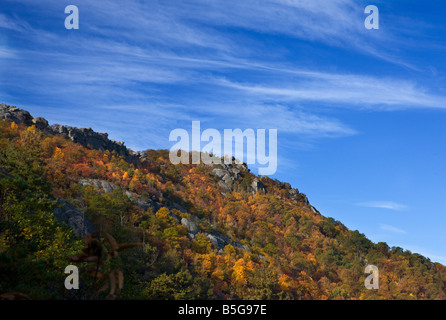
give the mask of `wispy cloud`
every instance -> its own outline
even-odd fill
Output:
[[[381,224],[380,227],[381,230],[388,231],[394,233],[404,234],[407,232],[399,228],[389,225],[385,224]]]
[[[93,33],[97,39],[115,37],[128,44],[155,45],[168,51],[174,48],[182,48],[187,53],[204,53],[203,49],[210,49],[214,56],[233,56],[236,51],[240,57],[244,55],[257,56],[259,51],[239,44],[244,40],[242,33],[229,37],[226,28],[235,28],[261,34],[280,35],[296,39],[338,47],[352,49],[395,64],[411,67],[398,53],[397,49],[403,46],[407,43],[388,27],[376,32],[369,32],[364,27],[364,4],[354,0],[334,0],[327,2],[314,1],[266,0],[259,1],[251,0],[240,1],[198,0],[176,2],[155,0],[149,2],[129,1],[124,5],[119,1],[107,1],[106,5],[100,2],[80,0],[76,3],[82,10],[83,21],[89,21],[81,26]],[[58,19],[57,13],[61,6],[59,1],[45,0],[46,14]],[[5,16],[0,17],[0,25],[19,30],[28,27]],[[398,30],[412,27],[412,22],[392,15],[393,24],[398,26]],[[38,2],[31,4],[23,0],[14,0],[38,7]],[[251,44],[256,44],[250,39]]]
[[[148,3],[130,1],[124,6],[120,1],[108,1],[105,9],[102,3],[79,1],[82,18],[82,41],[75,37],[67,38],[62,29],[39,31],[39,37],[35,37],[37,28],[28,36],[36,48],[46,47],[44,56],[32,50],[22,52],[22,58],[27,62],[41,62],[44,58],[45,73],[39,68],[23,63],[17,66],[19,72],[26,76],[47,78],[51,90],[54,83],[75,88],[86,85],[86,92],[109,90],[112,97],[116,92],[116,85],[134,84],[140,93],[140,86],[148,83],[159,84],[186,83],[190,86],[211,85],[231,90],[229,94],[251,105],[276,105],[317,103],[321,106],[336,106],[385,110],[408,108],[446,108],[444,97],[430,92],[415,82],[392,77],[384,78],[348,73],[333,73],[274,64],[268,61],[269,53],[265,52],[258,58],[257,38],[250,37],[249,45],[243,44],[243,32],[229,36],[226,27],[269,34],[276,34],[338,46],[352,46],[358,50],[372,52],[367,45],[371,38],[383,41],[389,37],[388,31],[365,33],[363,7],[354,0],[334,0],[329,2],[276,0],[268,1],[205,1],[193,0],[185,2],[152,1]],[[23,31],[25,37],[31,27],[27,22],[1,14],[0,27]],[[47,13],[63,19],[58,1],[46,1],[45,6],[54,8]],[[228,71],[232,73],[236,68],[246,70],[242,81],[229,75],[219,76],[220,72]],[[300,121],[301,127],[307,130],[312,126]],[[332,122],[330,128],[337,127]],[[31,5],[38,7],[38,2]]]
[[[271,98],[287,101],[306,101],[323,103],[329,106],[335,106],[376,109],[381,110],[391,110],[413,108],[446,108],[446,97],[431,94],[413,82],[395,78],[379,79],[374,77],[349,74],[336,74],[313,72],[307,72],[301,72],[302,76],[298,78],[290,79],[285,85],[277,86],[269,84],[264,85],[232,82],[226,79],[220,79],[219,83],[224,86],[239,90],[258,97]]]
[[[27,32],[31,30],[32,29],[28,23],[24,21],[17,18],[9,17],[7,15],[3,14],[0,13],[0,28],[7,29],[14,31],[23,32]]]
[[[5,97],[12,96],[6,91],[21,92],[36,104],[41,98],[49,107],[70,105],[71,111],[87,112],[98,121],[104,121],[103,110],[132,110],[132,115],[124,114],[118,118],[107,117],[112,128],[123,116],[136,122],[149,112],[158,117],[159,121],[147,124],[153,130],[164,130],[167,123],[176,124],[178,119],[185,121],[200,119],[213,121],[215,125],[227,126],[277,128],[280,132],[305,135],[309,137],[337,137],[357,134],[357,130],[336,117],[336,113],[326,113],[326,107],[365,108],[376,110],[392,110],[406,108],[444,108],[446,99],[427,90],[416,82],[390,76],[386,78],[354,73],[325,71],[325,67],[301,68],[298,62],[286,60],[287,46],[262,51],[262,35],[277,35],[309,42],[352,49],[374,55],[373,49],[386,56],[388,50],[379,50],[392,36],[389,32],[365,33],[363,7],[354,0],[334,0],[329,2],[274,0],[260,2],[251,0],[206,1],[194,0],[185,2],[153,1],[148,2],[128,1],[124,6],[121,1],[110,0],[105,4],[82,0],[77,2],[80,9],[81,25],[79,31],[68,33],[63,27],[63,8],[58,0],[49,0],[43,3],[17,0],[31,6],[35,12],[42,12],[42,5],[51,19],[61,19],[60,27],[27,21],[0,13],[0,27],[21,32],[26,45],[12,49],[0,47],[0,58],[8,58],[14,53],[14,63],[2,63],[2,69],[0,94]],[[376,49],[366,45],[373,38]],[[241,120],[233,114],[244,114]]]
[[[356,205],[364,207],[374,208],[385,209],[400,211],[405,210],[409,207],[408,206],[396,202],[388,201],[368,201],[370,202],[366,202],[356,203]]]
[[[292,1],[284,0],[260,1],[239,1],[235,0],[221,1],[210,0],[205,3],[198,1],[181,2],[177,7],[177,11],[186,12],[190,20],[217,26],[228,26],[246,29],[268,34],[280,34],[293,38],[326,43],[331,45],[353,47],[361,51],[369,51],[370,47],[367,43],[371,36],[365,38],[363,30],[364,9],[357,1],[349,0],[335,0],[323,3],[316,1]],[[372,38],[380,38],[382,34],[374,34]]]
[[[14,58],[16,55],[14,51],[8,48],[1,46],[0,47],[0,58],[3,59],[10,58]]]

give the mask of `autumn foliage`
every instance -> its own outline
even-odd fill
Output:
[[[396,247],[390,248],[384,243],[373,243],[357,231],[348,230],[342,223],[312,210],[303,195],[292,196],[287,185],[266,177],[259,178],[267,191],[252,193],[247,187],[254,176],[246,169],[232,191],[223,192],[212,172],[213,167],[205,165],[171,165],[167,150],[147,150],[145,161],[131,161],[108,151],[93,150],[54,135],[46,135],[35,128],[0,120],[0,292],[21,292],[33,298],[106,298],[109,293],[97,294],[100,284],[87,272],[81,274],[83,289],[76,293],[67,293],[63,286],[63,268],[75,257],[81,257],[85,245],[68,227],[58,223],[52,214],[56,199],[65,199],[83,213],[101,233],[100,238],[111,243],[113,248],[119,243],[136,243],[140,244],[119,253],[119,259],[108,259],[102,267],[110,273],[119,285],[119,298],[124,299],[446,299],[446,268],[422,256]],[[366,264],[378,265],[380,272],[380,289],[367,291],[364,286]],[[105,180],[119,187],[110,192],[78,183],[82,179]],[[219,233],[241,246],[229,244],[218,250],[207,234]],[[198,231],[193,237],[179,220],[198,218]],[[88,262],[78,258],[79,266],[90,271]],[[136,200],[159,205],[142,208]]]

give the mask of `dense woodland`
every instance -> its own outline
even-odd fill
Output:
[[[264,177],[258,177],[267,191],[252,192],[249,188],[255,176],[245,169],[231,191],[223,190],[212,173],[213,167],[205,165],[171,165],[167,150],[148,150],[145,161],[129,161],[114,153],[87,148],[56,135],[47,135],[32,126],[19,125],[8,121],[0,121],[0,294],[15,292],[34,299],[364,299],[446,299],[446,268],[422,256],[382,242],[373,243],[359,232],[349,230],[340,222],[312,210],[303,195],[291,196],[289,185]],[[70,227],[57,221],[52,211],[58,206],[56,199],[64,199],[84,214],[98,230],[95,240],[100,249],[96,255],[103,263],[78,257],[92,248],[92,243],[75,235]],[[80,267],[80,290],[66,290],[64,269],[69,263]],[[366,264],[379,266],[379,290],[367,290],[364,286]],[[101,179],[121,187],[109,192],[78,183],[82,179]],[[244,246],[227,245],[219,251],[206,235],[217,232]],[[124,192],[129,191],[140,199],[165,204],[156,210],[152,207],[143,209]],[[173,217],[190,219],[197,217],[198,232],[192,238],[185,226]],[[115,255],[114,248],[119,243],[135,243]],[[172,202],[185,210],[171,208]]]

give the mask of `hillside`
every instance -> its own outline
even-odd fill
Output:
[[[109,140],[107,135],[84,129],[49,124],[44,118],[34,118],[26,111],[8,105],[0,105],[0,239],[0,294],[15,292],[34,299],[354,299],[446,299],[446,268],[422,256],[382,242],[373,243],[358,231],[349,230],[341,223],[318,212],[309,202],[306,195],[286,183],[253,175],[245,164],[215,165],[171,165],[167,150],[131,151],[121,142]],[[64,269],[69,263],[80,267],[81,289],[68,291],[64,287]],[[365,267],[368,263],[379,267],[379,290],[368,290],[364,287]]]

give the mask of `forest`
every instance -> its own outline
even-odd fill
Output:
[[[0,298],[59,299],[151,299],[250,299],[259,300],[282,299],[312,300],[413,299],[446,299],[446,267],[423,256],[382,242],[374,243],[357,230],[350,230],[339,221],[325,216],[310,205],[306,196],[286,183],[252,174],[246,165],[231,166],[196,164],[171,164],[168,150],[146,150],[143,158],[129,159],[114,152],[99,150],[83,146],[59,135],[48,134],[33,126],[0,120]],[[54,213],[61,205],[60,199],[65,200],[95,227],[93,232],[77,235],[69,224],[59,221]],[[63,272],[68,265],[78,266],[80,273],[79,290],[67,290],[63,284],[67,275]],[[364,269],[369,263],[379,267],[379,289],[366,290]],[[231,185],[223,183],[218,170],[232,174]]]

